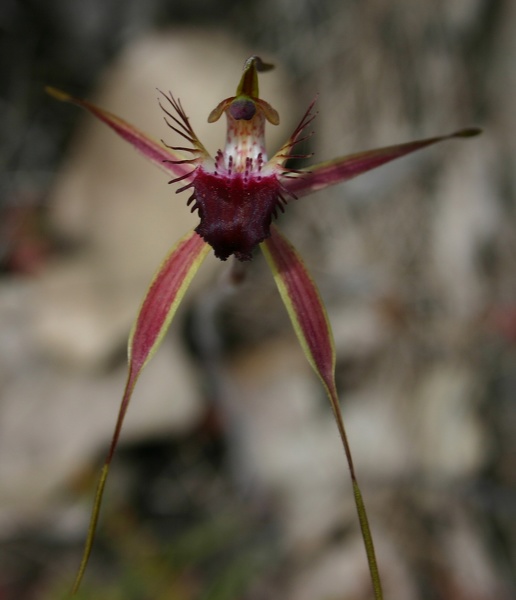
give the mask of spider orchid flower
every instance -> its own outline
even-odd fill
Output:
[[[417,150],[447,139],[471,137],[479,133],[479,129],[466,129],[447,135],[410,142],[345,156],[304,169],[294,170],[284,164],[290,159],[306,157],[295,153],[295,146],[308,137],[304,132],[315,117],[312,103],[289,139],[272,158],[268,159],[264,140],[265,124],[278,125],[279,116],[275,109],[259,97],[258,72],[273,68],[254,55],[246,61],[235,95],[224,100],[209,114],[208,122],[216,122],[224,113],[227,120],[226,146],[212,157],[198,139],[180,102],[171,93],[162,95],[161,105],[168,126],[187,142],[188,146],[171,146],[165,143],[160,144],[118,117],[84,100],[80,100],[53,88],[46,89],[56,99],[77,104],[102,121],[152,162],[173,177],[169,183],[184,182],[176,192],[191,191],[187,203],[199,216],[200,224],[180,240],[163,261],[149,287],[130,335],[128,347],[128,376],[113,437],[100,477],[83,557],[73,591],[77,591],[85,570],[92,547],[105,483],[130,399],[139,375],[158,347],[191,281],[211,248],[221,261],[233,256],[239,261],[250,261],[255,248],[260,247],[268,263],[304,353],[322,383],[330,401],[349,467],[357,510],[376,600],[382,598],[381,584],[365,508],[358,484],[342,417],[334,378],[335,358],[333,338],[324,307],[316,287],[296,250],[272,223],[289,202],[311,193],[345,181]]]

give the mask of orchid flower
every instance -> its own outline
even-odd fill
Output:
[[[73,590],[77,591],[84,574],[91,551],[107,476],[133,390],[141,372],[158,348],[189,285],[211,248],[223,262],[233,255],[237,261],[250,261],[257,246],[265,256],[301,346],[311,366],[320,379],[331,404],[348,464],[375,597],[382,599],[381,584],[365,507],[359,487],[342,417],[335,381],[335,354],[332,333],[320,295],[297,251],[272,223],[288,203],[308,194],[345,181],[393,160],[440,141],[477,135],[478,129],[466,129],[447,135],[410,142],[345,156],[304,169],[293,170],[284,164],[290,159],[304,157],[295,153],[295,146],[307,138],[306,129],[315,117],[312,103],[289,139],[272,158],[268,158],[264,140],[265,124],[279,125],[279,115],[267,102],[259,98],[258,73],[273,68],[255,55],[246,61],[235,95],[224,100],[209,114],[208,122],[216,122],[224,113],[227,120],[226,146],[212,157],[198,139],[180,102],[171,93],[162,95],[161,105],[167,125],[188,143],[186,147],[158,143],[120,118],[84,100],[80,100],[53,88],[47,88],[47,92],[59,100],[77,104],[102,121],[151,161],[172,177],[169,183],[184,182],[177,192],[191,191],[187,203],[199,216],[200,224],[184,236],[164,259],[149,287],[130,335],[128,346],[128,376],[111,444],[100,476],[83,556]]]

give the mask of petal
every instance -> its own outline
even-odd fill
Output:
[[[159,346],[188,287],[207,254],[210,248],[195,232],[191,232],[179,242],[162,263],[150,286],[130,335],[128,353],[129,372],[112,440],[101,474],[97,488],[88,534],[81,563],[72,592],[76,593],[83,577],[91,551],[105,485],[113,455],[118,442],[123,422],[134,387],[141,372]]]
[[[178,177],[189,174],[193,168],[187,164],[179,164],[174,161],[183,161],[189,157],[170,148],[166,149],[162,145],[117,116],[87,101],[75,98],[66,93],[49,86],[45,90],[53,97],[61,101],[75,104],[85,109],[100,120],[106,124],[112,129],[123,139],[128,142],[137,150],[153,163],[161,169]]]
[[[295,249],[280,233],[276,227],[271,226],[271,236],[260,245],[268,262],[300,343],[307,358],[312,367],[321,379],[329,395],[333,398],[337,397],[334,379],[335,361],[335,352],[332,334],[325,310],[316,287]]]
[[[299,255],[290,243],[272,226],[271,236],[261,244],[261,248],[269,265],[301,346],[310,364],[321,380],[330,401],[345,452],[352,480],[356,506],[369,565],[370,573],[376,599],[380,600],[382,596],[381,585],[366,511],[356,477],[350,448],[343,422],[335,381],[335,354],[333,337],[324,306],[317,289]]]
[[[453,138],[465,138],[475,136],[481,133],[481,129],[471,128],[458,131],[448,135],[424,139],[349,155],[316,165],[288,178],[283,178],[282,183],[289,191],[299,197],[348,180],[391,161],[433,144]]]

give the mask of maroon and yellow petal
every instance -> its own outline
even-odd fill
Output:
[[[106,124],[123,139],[128,142],[138,151],[162,170],[177,177],[186,176],[193,170],[190,165],[176,161],[183,161],[189,157],[172,149],[163,147],[163,145],[120,118],[88,101],[79,99],[50,86],[45,91],[58,100],[78,105]]]
[[[189,232],[176,246],[165,259],[156,274],[150,286],[130,335],[128,349],[128,376],[111,444],[99,479],[86,543],[81,563],[72,592],[76,593],[83,577],[91,551],[94,538],[103,494],[110,466],[119,438],[122,426],[135,385],[142,370],[154,354],[161,342],[180,303],[194,276],[205,258],[210,248],[195,232]]]
[[[325,309],[315,284],[311,278],[300,256],[287,239],[272,225],[270,237],[261,244],[261,248],[269,265],[301,346],[310,364],[321,380],[330,401],[348,463],[352,481],[356,506],[367,556],[373,588],[376,600],[382,600],[382,592],[373,543],[365,507],[355,473],[351,452],[343,421],[335,381],[335,354],[333,337]]]
[[[271,226],[271,236],[261,244],[261,248],[272,271],[275,280],[299,341],[310,364],[320,378],[329,395],[334,399],[337,395],[334,379],[335,361],[335,353],[332,333],[324,306],[315,285],[296,250],[280,232],[276,227]]]
[[[482,130],[475,128],[471,128],[458,131],[451,134],[419,140],[358,153],[342,157],[307,168],[299,171],[293,176],[282,180],[283,185],[292,193],[299,197],[346,181],[389,162],[431,145],[454,138],[467,138],[480,134]]]

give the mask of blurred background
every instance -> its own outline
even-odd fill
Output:
[[[113,428],[124,383],[127,334],[150,279],[165,253],[196,221],[164,176],[90,117],[43,94],[47,83],[98,103],[168,144],[178,142],[157,105],[157,87],[180,98],[200,139],[213,153],[224,141],[224,123],[206,124],[207,116],[220,100],[233,94],[245,59],[255,53],[278,68],[261,76],[261,95],[281,112],[282,124],[268,132],[272,151],[287,138],[317,93],[319,114],[305,151],[315,153],[314,161],[477,125],[485,130],[479,139],[447,142],[290,205],[280,224],[305,258],[327,304],[338,352],[337,375],[344,416],[373,530],[387,600],[503,600],[516,597],[516,234],[515,222],[516,98],[516,4],[508,0],[439,0],[416,5],[410,0],[216,0],[1,0],[0,9],[0,600],[46,600],[65,597],[80,559],[96,480]],[[372,596],[344,457],[327,400],[298,347],[268,270],[258,254],[242,286],[231,293],[219,284],[226,267],[210,257],[187,296],[164,343],[138,383],[108,484],[96,544],[79,599],[136,600],[362,600]]]

